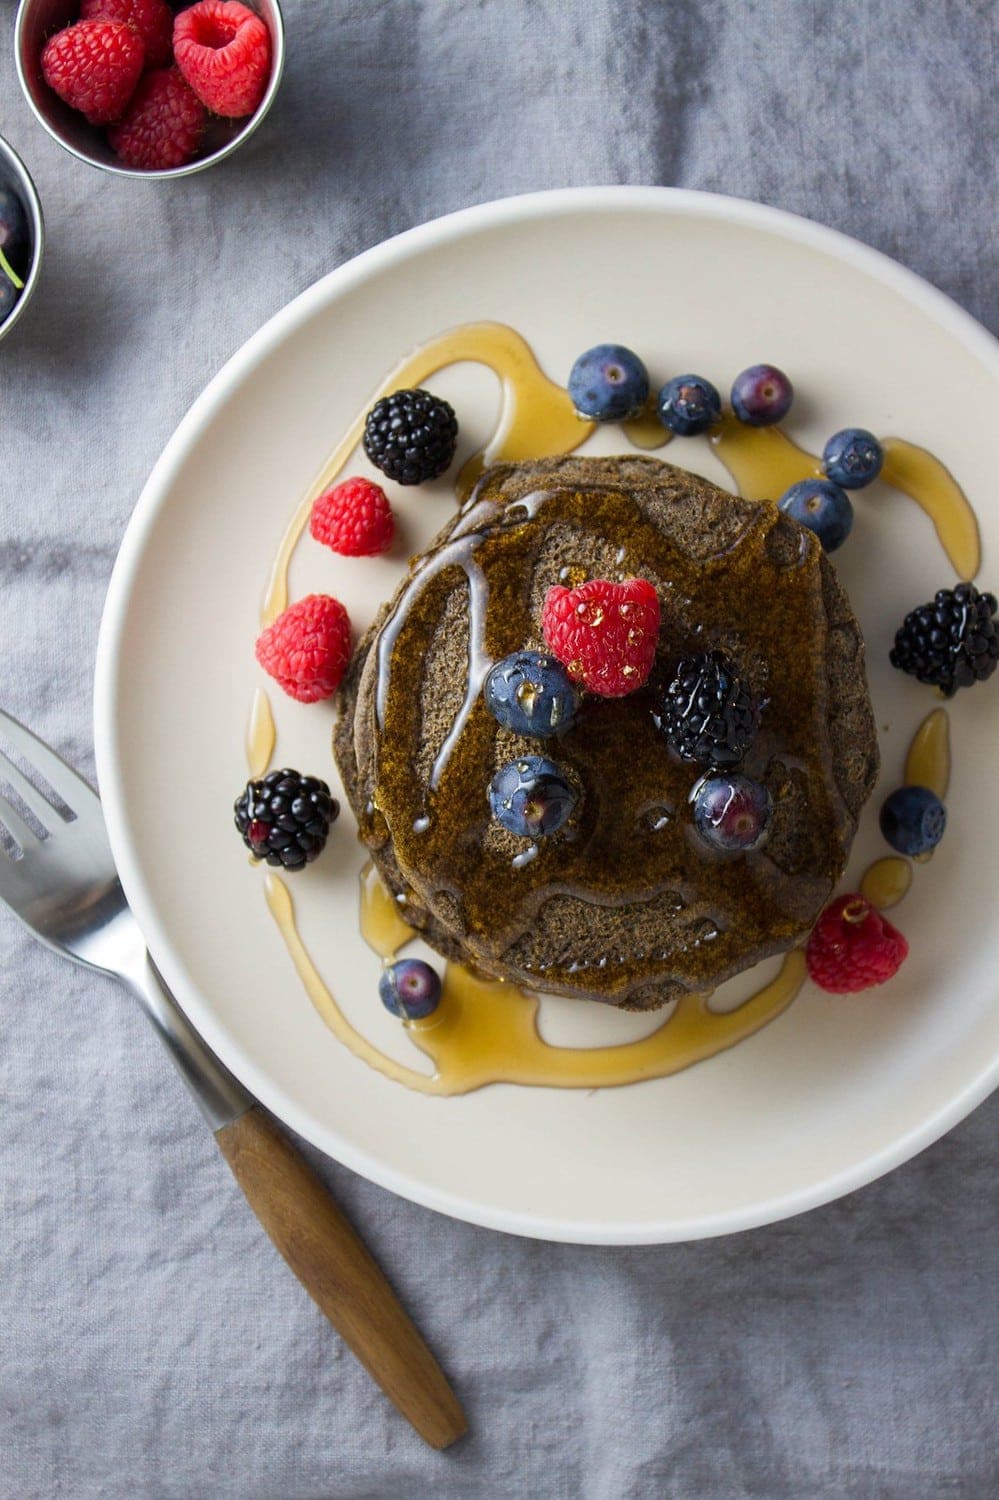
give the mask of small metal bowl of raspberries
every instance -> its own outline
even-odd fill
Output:
[[[228,157],[257,129],[269,110],[281,81],[284,57],[284,27],[278,0],[180,0],[20,0],[15,29],[15,58],[22,89],[36,118],[56,141],[79,160],[120,176],[165,179],[194,174]]]
[[[0,342],[12,330],[28,304],[38,280],[43,250],[44,230],[41,206],[32,180],[23,162],[10,145],[0,136]]]

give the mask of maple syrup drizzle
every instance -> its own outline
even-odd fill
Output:
[[[905,763],[904,784],[926,786],[942,800],[946,798],[949,785],[951,764],[949,737],[949,717],[945,708],[936,708],[926,716],[914,735]]]
[[[360,877],[360,929],[362,938],[377,955],[388,960],[415,936],[415,930],[402,916],[399,905],[383,882],[374,863],[369,860],[362,869]]]
[[[791,484],[822,474],[819,458],[797,445],[777,427],[753,427],[739,421],[730,413],[725,413],[708,437],[712,448],[735,482],[738,493],[748,499],[777,501]]]
[[[276,741],[276,728],[269,699],[265,691],[258,687],[255,691],[252,703],[246,741],[247,761],[250,779],[257,779],[263,776],[270,766]]]
[[[781,1013],[795,998],[805,978],[805,961],[800,949],[787,954],[776,977],[736,1010],[720,1013],[709,1012],[706,997],[691,995],[681,1000],[666,1021],[649,1037],[620,1045],[585,1048],[556,1047],[544,1042],[537,1029],[538,998],[501,981],[486,979],[457,964],[446,965],[440,1006],[427,1020],[403,1023],[410,1038],[435,1064],[432,1077],[392,1060],[375,1048],[345,1017],[311,959],[298,933],[291,894],[281,877],[267,873],[266,898],[307,993],[321,1018],[348,1049],[382,1074],[422,1094],[456,1096],[496,1082],[569,1088],[614,1087],[667,1076],[743,1041]],[[386,962],[417,934],[401,920],[395,903],[371,865],[361,876],[361,926],[367,942]]]
[[[441,1005],[427,1021],[406,1023],[410,1037],[436,1065],[432,1078],[384,1056],[348,1021],[313,964],[297,930],[291,896],[283,879],[267,872],[266,899],[313,1005],[336,1036],[357,1056],[383,1074],[429,1095],[460,1094],[496,1081],[565,1087],[615,1086],[674,1073],[745,1039],[782,1012],[795,998],[806,976],[803,952],[789,951],[776,978],[731,1012],[711,1012],[707,996],[685,996],[656,1031],[640,1041],[610,1047],[566,1048],[546,1044],[537,1030],[538,998],[504,982],[485,979],[452,962],[446,966]],[[484,364],[498,376],[503,391],[500,418],[491,442],[467,462],[456,483],[460,500],[467,498],[484,469],[494,462],[527,460],[572,452],[591,434],[594,425],[577,417],[565,390],[545,376],[524,338],[504,324],[479,323],[460,326],[427,343],[393,369],[370,400],[421,382],[447,365],[467,360]],[[888,438],[881,480],[911,497],[931,519],[946,554],[962,580],[975,576],[980,562],[979,533],[973,509],[947,469],[928,452],[901,439]],[[795,481],[821,474],[820,461],[776,428],[751,428],[727,413],[710,436],[712,447],[745,499],[776,499]],[[317,495],[335,480],[362,438],[364,412],[352,424],[311,487],[282,537],[265,593],[261,619],[268,624],[287,606],[289,565]],[[386,962],[416,935],[370,863],[361,875],[361,931],[365,940]],[[906,779],[945,794],[950,770],[947,712],[939,708],[927,716],[915,734],[906,763]],[[860,888],[878,907],[899,902],[911,884],[911,864],[891,855],[869,866]],[[273,753],[275,732],[269,701],[258,688],[251,712],[246,748],[251,776],[264,774]],[[662,447],[672,436],[659,426],[651,401],[645,412],[622,427],[634,447]]]
[[[637,416],[622,423],[621,427],[628,439],[635,447],[645,450],[653,450],[661,448],[671,441],[673,437],[672,432],[664,426],[659,417],[657,396],[653,394],[649,398],[643,410]]]
[[[980,539],[976,516],[966,496],[944,465],[927,450],[901,439],[889,437],[882,440],[885,458],[879,481],[910,496],[931,519],[943,548],[960,580],[971,580],[980,567]],[[777,427],[755,428],[739,422],[731,413],[726,413],[710,436],[712,447],[735,481],[739,493],[747,498],[777,500],[791,484],[823,474],[820,458],[799,447]]]
[[[889,856],[876,860],[865,872],[860,883],[860,891],[878,910],[886,910],[898,904],[908,892],[912,881],[912,867],[908,860],[899,856]]]
[[[968,582],[978,573],[981,560],[980,536],[976,515],[963,491],[943,464],[926,450],[899,438],[885,438],[883,442],[885,459],[879,480],[908,495],[932,520],[940,541],[959,578]]]

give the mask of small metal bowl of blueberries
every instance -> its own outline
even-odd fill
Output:
[[[0,342],[11,331],[29,302],[38,279],[42,256],[44,232],[41,206],[32,179],[17,153],[0,136]]]
[[[281,81],[284,57],[284,30],[279,0],[181,0],[20,0],[15,29],[15,58],[22,89],[36,118],[56,141],[79,160],[120,176],[168,179],[197,173],[229,156],[257,129],[269,110]]]

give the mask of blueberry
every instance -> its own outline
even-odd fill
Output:
[[[488,793],[492,813],[504,827],[514,834],[535,838],[549,835],[559,829],[571,815],[576,802],[576,795],[567,777],[553,761],[537,755],[526,755],[502,767],[493,778]]]
[[[580,696],[561,663],[552,656],[532,650],[523,650],[512,654],[496,664],[487,675],[483,689],[486,704],[500,724],[520,735],[544,738],[564,731],[570,727],[579,709]]]
[[[440,1003],[442,988],[440,978],[434,968],[421,960],[409,959],[395,962],[384,970],[379,982],[379,995],[387,1010],[405,1020],[423,1019],[433,1013]]]
[[[614,344],[601,344],[587,351],[576,360],[569,377],[568,392],[578,414],[585,419],[598,422],[622,421],[639,414],[648,399],[650,387],[648,373],[642,360],[626,347]]]
[[[779,501],[779,509],[815,533],[826,552],[834,552],[846,539],[853,525],[853,509],[850,499],[838,485],[828,480],[816,478],[797,482],[788,489]]]
[[[735,773],[726,775],[711,775],[701,778],[691,793],[695,828],[704,841],[718,853],[747,853],[760,849],[768,836],[772,819],[773,807],[770,793],[764,785],[742,774]]]
[[[790,409],[794,395],[791,380],[778,368],[768,364],[758,364],[745,369],[736,378],[731,389],[731,404],[736,417],[741,421],[753,426],[768,426],[780,421]]]
[[[857,489],[865,487],[878,477],[884,461],[884,452],[878,439],[868,430],[860,428],[848,428],[837,432],[826,443],[822,456],[824,472],[830,480],[845,489]]]
[[[902,855],[914,856],[929,852],[941,841],[946,825],[946,809],[938,796],[926,787],[912,785],[899,788],[888,797],[882,807],[880,815],[880,828],[887,842]]]
[[[697,375],[688,374],[675,377],[661,388],[658,398],[659,417],[665,427],[679,436],[693,436],[707,431],[720,418],[721,406],[719,393],[711,382]]]

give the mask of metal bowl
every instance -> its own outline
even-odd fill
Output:
[[[270,30],[272,49],[271,75],[263,98],[253,115],[243,120],[222,120],[212,116],[204,138],[201,156],[183,166],[161,170],[148,170],[128,167],[118,159],[106,139],[103,129],[90,125],[82,115],[65,104],[47,85],[41,73],[40,57],[46,41],[59,30],[79,19],[79,0],[20,0],[15,27],[15,59],[21,87],[36,118],[56,141],[79,160],[119,176],[161,180],[183,177],[204,170],[231,155],[258,127],[269,110],[279,86],[283,69],[285,48],[283,18],[278,0],[248,0]]]
[[[4,139],[0,136],[0,182],[15,189],[24,206],[29,222],[31,257],[23,288],[11,312],[0,324],[0,342],[4,339],[22,315],[33,293],[39,277],[44,241],[44,226],[41,206],[33,181],[20,157]]]

